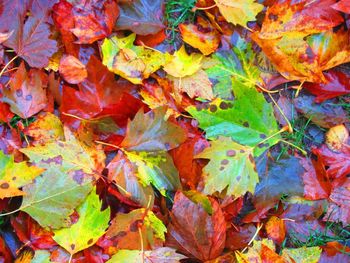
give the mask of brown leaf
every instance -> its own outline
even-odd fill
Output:
[[[210,217],[200,204],[196,204],[189,200],[185,195],[180,192],[177,192],[174,200],[174,204],[171,215],[171,222],[168,228],[167,242],[169,246],[179,249],[182,253],[191,255],[203,261],[214,259],[220,255],[224,248],[226,236],[226,223],[221,209],[218,203],[214,199],[210,199],[212,204],[213,213]]]

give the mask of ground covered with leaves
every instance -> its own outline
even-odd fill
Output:
[[[349,133],[350,95],[350,0],[38,0],[0,0],[0,262],[75,262],[108,263],[245,262],[278,262],[283,263],[350,262],[350,156]]]

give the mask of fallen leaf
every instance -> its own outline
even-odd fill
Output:
[[[209,215],[202,206],[202,205],[194,203],[183,194],[181,192],[177,192],[174,199],[174,204],[171,215],[171,222],[168,228],[167,245],[175,248],[186,255],[188,254],[193,256],[202,261],[213,259],[220,255],[224,248],[226,233],[226,223],[224,219],[222,211],[216,200],[210,198],[211,204],[212,204],[213,214]]]
[[[240,145],[226,137],[219,137],[218,139],[211,142],[211,146],[205,149],[202,153],[198,154],[195,158],[204,158],[210,160],[203,170],[203,175],[205,183],[204,194],[213,194],[217,192],[221,193],[224,189],[228,195],[233,195],[236,199],[248,192],[254,193],[255,187],[259,180],[258,175],[255,169],[255,162],[253,156],[253,148]]]
[[[62,77],[68,82],[72,84],[76,84],[80,83],[86,79],[88,75],[88,73],[85,67],[86,66],[81,63],[81,61],[73,56],[69,55],[64,55],[61,59],[59,65],[59,69],[58,69]]]
[[[221,13],[225,18],[229,22],[233,23],[235,25],[240,25],[246,28],[249,21],[255,21],[255,18],[258,13],[263,10],[264,6],[260,4],[253,0],[244,1],[244,0],[235,1],[235,2],[228,0],[214,0]]]
[[[269,219],[266,223],[265,227],[267,234],[268,237],[278,244],[282,244],[282,243],[284,240],[286,235],[286,231],[285,227],[284,222],[283,220],[275,216],[273,216],[269,218]]]
[[[216,51],[219,46],[220,42],[220,35],[216,29],[212,27],[210,23],[206,20],[201,17],[198,17],[197,24],[179,24],[179,28],[184,42],[200,50],[203,54],[207,56]]]
[[[346,0],[340,0],[340,1],[332,5],[331,7],[336,10],[346,13],[350,14],[350,3]]]
[[[104,211],[100,211],[102,205],[98,195],[95,192],[94,188],[91,193],[87,196],[84,202],[77,208],[77,212],[79,215],[78,221],[74,224],[67,228],[62,228],[58,230],[54,230],[54,234],[53,239],[61,246],[72,255],[95,244],[100,237],[104,234],[108,225],[110,218],[110,208],[105,209]]]
[[[46,77],[43,72],[36,69],[32,69],[28,72],[26,71],[24,63],[22,62],[19,68],[11,78],[10,87],[4,90],[4,96],[2,100],[10,105],[11,111],[16,114],[23,118],[28,118],[32,116],[42,110],[46,107],[48,102],[46,92],[47,81]]]
[[[338,125],[329,129],[326,134],[326,144],[328,147],[330,149],[334,151],[341,151],[342,147],[346,147],[349,137],[349,133],[347,129],[344,125]]]

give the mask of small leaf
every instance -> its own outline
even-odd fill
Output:
[[[101,207],[102,205],[98,195],[95,192],[94,188],[91,193],[87,197],[84,202],[78,207],[77,212],[79,214],[79,218],[77,222],[69,227],[60,229],[54,231],[55,234],[53,238],[57,243],[68,251],[72,255],[95,244],[100,237],[105,233],[110,217],[110,207],[101,212]]]
[[[255,187],[259,180],[259,179],[255,166],[255,162],[253,156],[253,148],[240,145],[234,142],[230,138],[224,137],[219,137],[218,139],[211,142],[211,146],[195,157],[198,158],[204,158],[210,160],[203,170],[205,184],[204,191],[205,194],[212,194],[216,192],[221,192],[227,188],[226,193],[234,196],[237,198],[248,192],[254,193]]]
[[[103,64],[107,66],[110,71],[123,77],[135,84],[141,84],[143,79],[148,78],[151,74],[159,69],[165,62],[165,57],[160,51],[156,51],[152,49],[148,49],[142,46],[134,46],[133,43],[135,41],[136,35],[132,34],[121,39],[116,36],[109,38],[105,38],[101,46],[103,59]]]
[[[0,199],[9,197],[18,196],[26,194],[17,188],[19,188],[31,183],[33,179],[40,175],[44,170],[44,169],[34,166],[28,166],[27,162],[15,163],[13,156],[6,156],[0,149]]]
[[[58,69],[62,77],[68,82],[72,84],[77,84],[85,80],[88,74],[84,64],[82,64],[80,60],[73,56],[69,55],[64,55],[61,59],[59,65],[59,69]]]

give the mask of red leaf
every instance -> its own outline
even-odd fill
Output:
[[[317,200],[321,199],[328,198],[331,190],[331,185],[327,176],[325,168],[321,160],[316,161],[305,158],[300,158],[300,164],[304,167],[305,171],[303,174],[304,190],[304,198],[311,200]]]
[[[52,239],[53,233],[40,227],[30,216],[22,212],[16,217],[11,218],[11,223],[19,239],[25,244],[35,249],[50,249],[58,244]]]
[[[203,261],[213,259],[219,256],[224,249],[226,236],[226,223],[224,219],[223,213],[218,203],[214,199],[210,199],[212,204],[213,213],[210,217],[200,204],[196,204],[191,201],[184,195],[180,192],[177,192],[174,200],[174,204],[171,215],[171,222],[168,228],[167,242],[169,246],[179,249],[183,254],[191,254],[195,257]]]
[[[83,44],[90,44],[100,39],[102,39],[110,35],[117,19],[119,14],[118,6],[115,1],[111,0],[104,0],[99,2],[89,1],[81,1],[81,3],[74,5],[72,11],[74,18],[75,23],[75,27],[71,30],[78,39],[76,43]]]
[[[327,173],[328,177],[332,179],[340,178],[344,177],[350,173],[350,148],[349,146],[345,147],[343,147],[341,152],[334,152],[329,149],[326,145],[321,146],[323,147],[313,149],[313,153],[322,158],[322,160],[327,167],[328,165]]]
[[[316,95],[315,102],[320,103],[328,99],[329,99],[350,93],[350,77],[342,72],[333,70],[329,72],[323,73],[328,83],[305,83],[303,86],[310,92],[315,95]]]

